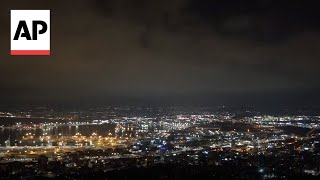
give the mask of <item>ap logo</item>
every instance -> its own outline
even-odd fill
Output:
[[[50,55],[50,10],[11,10],[11,55]]]

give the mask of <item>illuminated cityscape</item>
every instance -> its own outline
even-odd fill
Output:
[[[204,170],[209,171],[204,175],[212,177],[225,177],[218,173],[217,168],[233,166],[239,167],[238,171],[254,171],[252,175],[247,173],[240,174],[236,171],[228,175],[243,178],[259,177],[263,179],[284,178],[292,176],[292,174],[318,176],[320,172],[320,135],[320,116],[310,115],[267,115],[252,111],[245,111],[240,117],[239,112],[228,111],[225,107],[221,109],[205,108],[195,108],[188,110],[182,107],[157,107],[109,106],[105,108],[93,108],[89,110],[59,111],[43,107],[21,111],[4,111],[0,113],[0,119],[3,124],[0,129],[1,137],[1,169],[13,168],[7,176],[14,177],[27,175],[34,176],[79,178],[83,176],[82,169],[87,167],[90,171],[103,172],[101,176],[109,177],[109,172],[138,168],[139,170],[158,167],[159,168],[185,166],[189,166],[196,172],[190,172],[190,176],[200,173]],[[159,174],[159,178],[169,176],[166,168],[164,174]],[[70,170],[74,173],[65,173]],[[173,177],[180,176],[176,173]]]
[[[320,17],[319,2],[312,0],[17,0],[0,0],[0,180],[56,180],[234,180],[283,180],[300,179],[305,180],[320,179]]]

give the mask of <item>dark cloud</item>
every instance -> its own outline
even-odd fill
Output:
[[[57,0],[30,0],[26,1],[14,0],[5,0],[0,2],[1,44],[0,77],[1,97],[7,102],[22,100],[31,102],[40,100],[73,101],[77,99],[105,99],[122,96],[128,97],[179,96],[195,97],[204,95],[213,96],[241,94],[256,94],[262,98],[264,94],[301,92],[318,91],[319,87],[316,77],[320,75],[319,68],[319,14],[313,1],[261,0],[247,0],[243,1],[229,0],[222,1],[204,0],[100,0],[63,1]],[[10,9],[52,9],[52,57],[9,57],[9,15]]]

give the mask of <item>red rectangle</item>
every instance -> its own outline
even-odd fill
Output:
[[[11,50],[11,55],[50,55],[50,50]]]

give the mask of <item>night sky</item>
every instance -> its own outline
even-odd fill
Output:
[[[205,102],[242,104],[257,102],[261,104],[278,105],[279,103],[318,104],[320,97],[319,93],[320,57],[320,11],[316,1],[306,0],[44,0],[0,0],[0,94],[1,104],[25,102],[35,103],[40,102],[46,103],[55,102],[67,103],[74,102],[106,102],[131,99],[171,101],[180,102]],[[51,9],[51,57],[10,57],[10,9]]]

